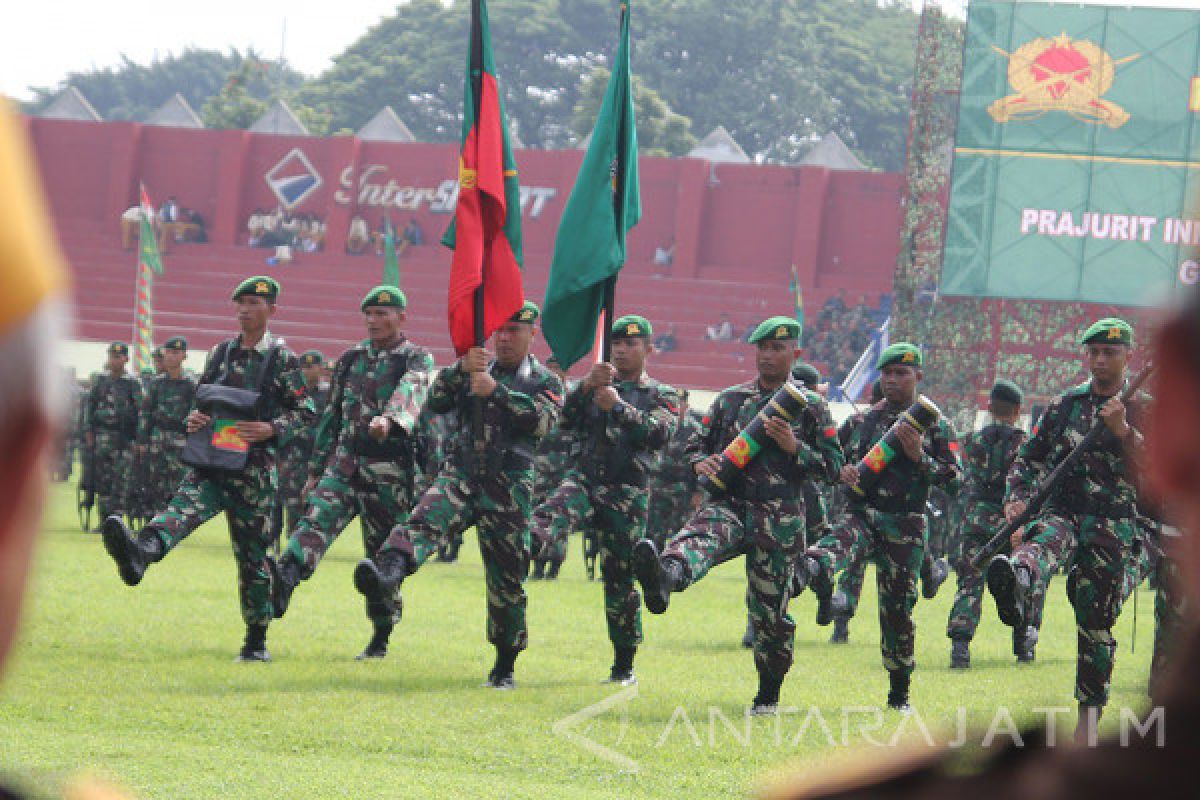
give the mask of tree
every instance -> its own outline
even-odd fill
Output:
[[[142,120],[177,93],[181,94],[193,108],[199,110],[226,85],[230,75],[238,72],[248,64],[262,65],[257,72],[247,75],[246,92],[251,97],[262,99],[281,89],[296,89],[303,81],[303,76],[284,63],[261,60],[251,51],[244,54],[233,48],[227,53],[212,50],[188,48],[178,55],[171,55],[146,65],[140,65],[123,56],[120,66],[68,74],[57,87],[33,87],[35,99],[25,105],[26,112],[36,114],[43,110],[68,86],[75,86],[86,96],[103,118],[117,120]]]
[[[696,140],[691,131],[691,120],[673,112],[657,92],[644,86],[641,80],[635,76],[633,82],[639,153],[645,156],[683,156],[695,146]],[[592,132],[610,77],[610,70],[604,67],[596,67],[584,81],[575,110],[572,123],[573,130],[580,141]]]

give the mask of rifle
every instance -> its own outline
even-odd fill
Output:
[[[81,475],[76,494],[78,516],[83,532],[90,532],[92,511],[95,503],[95,469],[94,465],[95,445],[88,445],[85,438],[82,443]]]
[[[972,560],[971,567],[977,571],[1009,541],[1013,533],[1031,520],[1081,459],[1107,427],[1098,414],[1092,426],[1077,446],[1057,465],[1031,500],[1023,513],[1009,522],[983,546]],[[1119,396],[1120,401],[1126,405],[1154,370],[1153,362],[1146,364],[1134,377]]]

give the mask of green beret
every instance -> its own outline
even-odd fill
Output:
[[[794,318],[783,316],[775,316],[760,323],[750,336],[747,341],[753,345],[765,339],[780,340],[799,340],[801,329],[799,322]]]
[[[308,367],[319,366],[323,364],[325,359],[323,353],[317,350],[308,350],[300,356],[300,362],[302,367]]]
[[[540,315],[540,310],[538,306],[531,301],[526,301],[520,309],[511,317],[510,321],[533,324],[537,321]]]
[[[920,350],[916,346],[906,342],[897,342],[884,349],[877,362],[876,369],[880,369],[893,364],[899,364],[916,367],[923,366],[923,357]]]
[[[613,325],[611,334],[613,339],[640,338],[650,338],[654,332],[650,323],[645,317],[637,315],[625,315],[615,321]]]
[[[1016,384],[1009,380],[1005,379],[997,379],[990,392],[990,399],[1011,403],[1015,405],[1019,405],[1023,402],[1024,396],[1023,392]]]
[[[800,382],[810,389],[814,389],[820,383],[821,377],[818,369],[814,366],[805,362],[800,362],[793,367],[792,374],[792,378]]]
[[[1132,327],[1124,320],[1117,318],[1104,318],[1094,323],[1086,330],[1081,338],[1081,344],[1097,343],[1134,345],[1134,332]]]
[[[162,348],[166,349],[184,351],[188,351],[188,342],[186,338],[182,337],[172,337],[166,341]]]
[[[129,346],[125,342],[117,341],[113,341],[107,349],[108,354],[123,356],[129,356]]]
[[[406,295],[397,287],[390,285],[381,285],[370,290],[361,302],[360,308],[364,311],[369,307],[395,308],[403,311],[407,305]]]
[[[276,280],[268,276],[254,276],[241,282],[233,292],[232,299],[236,300],[243,296],[251,296],[262,297],[270,303],[276,303],[280,290],[280,285]]]

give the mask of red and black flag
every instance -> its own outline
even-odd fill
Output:
[[[466,76],[462,144],[459,165],[459,193],[455,217],[442,242],[454,249],[449,288],[448,322],[454,347],[458,355],[483,342],[524,304],[521,274],[522,252],[519,187],[501,100],[496,81],[485,0],[472,0],[469,56]]]

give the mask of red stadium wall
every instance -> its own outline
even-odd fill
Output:
[[[273,209],[281,202],[266,181],[273,168],[283,178],[305,170],[299,156],[280,166],[293,150],[301,152],[321,182],[292,211],[316,214],[328,223],[325,253],[303,255],[281,272],[286,287],[294,275],[345,281],[347,297],[359,295],[380,269],[376,258],[346,256],[342,251],[351,216],[360,212],[374,230],[389,203],[389,215],[399,228],[415,217],[423,228],[428,245],[411,249],[405,256],[405,281],[443,285],[450,254],[435,243],[450,219],[458,153],[453,145],[378,143],[350,137],[316,138],[152,127],[134,123],[95,123],[29,118],[29,126],[58,231],[82,290],[99,279],[132,291],[133,259],[119,247],[118,217],[136,201],[138,184],[143,181],[157,204],[171,194],[207,219],[211,244],[173,247],[155,311],[223,315],[227,309],[188,309],[189,293],[170,289],[180,271],[211,272],[214,281],[227,281],[223,273],[272,271],[263,265],[264,251],[244,248],[246,219],[255,208]],[[699,160],[646,158],[641,161],[644,219],[631,235],[629,264],[617,301],[624,308],[648,302],[663,324],[677,324],[697,363],[704,350],[702,329],[725,310],[740,330],[766,313],[789,313],[792,304],[787,289],[792,265],[797,267],[810,310],[838,291],[874,306],[890,290],[899,238],[901,175],[832,171],[823,168],[713,164]],[[537,299],[545,282],[557,227],[583,154],[579,151],[519,150],[516,155],[526,196],[523,209],[528,294]],[[109,338],[112,321],[102,324],[81,311],[80,330],[84,338]],[[671,267],[654,266],[654,251],[675,240],[675,256]],[[332,297],[289,294],[289,302],[323,307]],[[107,321],[131,309],[115,294]],[[357,339],[352,328],[328,339]],[[288,340],[302,347],[306,336],[292,333]],[[435,334],[444,346],[444,324]]]

